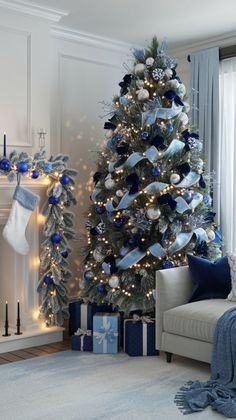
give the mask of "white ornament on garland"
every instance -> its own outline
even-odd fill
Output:
[[[181,99],[183,99],[186,93],[186,88],[184,84],[182,83],[181,83],[178,88],[177,90],[177,94],[179,95]]]
[[[161,211],[158,207],[154,205],[150,205],[146,211],[147,218],[150,220],[157,220],[161,215]]]
[[[119,277],[117,275],[113,274],[109,279],[108,282],[110,287],[113,288],[117,288],[119,285]]]
[[[141,63],[139,63],[135,65],[134,70],[135,75],[137,75],[138,76],[143,74],[145,70],[145,65]]]
[[[147,67],[149,67],[153,66],[154,62],[155,61],[153,57],[149,57],[146,59],[146,63]]]
[[[180,180],[180,175],[176,173],[172,173],[174,174],[171,174],[170,179],[171,184],[177,184]]]
[[[186,126],[188,123],[189,119],[186,113],[185,112],[181,112],[179,115],[179,118],[182,124],[182,125]]]
[[[207,228],[206,231],[208,237],[210,241],[213,241],[215,238],[215,234],[214,230],[213,230],[209,228]]]
[[[142,102],[140,101],[144,101],[148,99],[149,99],[149,91],[146,89],[140,89],[137,94],[139,96],[137,96],[139,101]]]
[[[136,85],[138,89],[139,89],[143,88],[144,84],[144,80],[140,79],[139,78],[136,82]]]
[[[95,260],[95,261],[99,262],[103,261],[104,257],[103,252],[102,254],[102,249],[99,247],[98,247],[94,249],[93,253],[93,257]]]
[[[177,79],[172,79],[174,80],[169,80],[168,84],[171,89],[178,89],[178,88],[180,84]]]
[[[106,130],[105,134],[105,138],[108,139],[109,139],[113,136],[114,132],[113,130],[109,129],[107,130]]]
[[[115,186],[115,181],[110,177],[105,180],[105,185],[106,189],[110,190],[111,189]]]
[[[166,76],[169,80],[171,78],[173,73],[171,69],[169,68],[168,68],[164,71]]]
[[[124,194],[122,190],[117,190],[116,192],[116,196],[120,198],[123,197]]]

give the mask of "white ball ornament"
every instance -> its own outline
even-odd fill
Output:
[[[124,194],[122,190],[117,190],[116,192],[116,196],[120,198],[123,197]]]
[[[173,73],[171,69],[169,68],[168,67],[165,71],[165,74],[168,79],[170,79],[171,78]]]
[[[206,229],[206,232],[208,237],[210,241],[213,241],[215,238],[215,232],[211,229],[207,228],[209,229]]]
[[[154,62],[155,61],[153,57],[148,57],[146,60],[146,65],[149,67],[153,66]]]
[[[110,189],[111,189],[115,186],[115,182],[112,178],[108,178],[107,180],[106,178],[104,185],[105,183],[105,188],[109,190]]]
[[[183,112],[188,113],[190,111],[190,107],[189,103],[188,103],[184,101],[183,104],[184,102]]]
[[[143,74],[145,69],[145,65],[141,63],[139,63],[135,65],[134,70],[135,75],[137,75],[138,76]]]
[[[108,281],[110,287],[113,288],[117,288],[119,285],[119,277],[116,275],[112,275]]]
[[[156,220],[161,216],[161,212],[159,208],[154,205],[150,205],[146,211],[146,215],[149,220]]]
[[[138,91],[138,96],[137,96],[139,101],[144,101],[148,99],[149,99],[149,91],[145,89],[142,89]]]
[[[186,113],[182,112],[179,114],[179,118],[182,124],[183,125],[185,125],[185,127],[188,123],[189,119]]]
[[[177,90],[178,95],[182,98],[185,96],[186,92],[186,88],[184,84],[182,83],[181,83],[178,88],[178,92]]]
[[[170,179],[171,184],[177,184],[180,180],[180,175],[176,173],[172,173],[174,174],[171,174]]]
[[[178,81],[179,80],[174,79],[172,81],[171,79],[168,83],[169,87],[173,89],[178,89],[178,88],[180,84]]]
[[[113,135],[113,130],[109,129],[110,130],[106,130],[105,137],[107,139],[111,138]]]
[[[139,89],[143,88],[144,84],[144,80],[139,79],[139,80],[136,81],[136,85]]]

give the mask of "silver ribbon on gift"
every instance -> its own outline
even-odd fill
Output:
[[[75,331],[74,335],[80,336],[81,340],[80,345],[80,350],[83,351],[84,347],[84,337],[86,336],[90,336],[92,335],[92,331],[90,330],[83,330],[82,328],[78,328],[76,332]]]
[[[155,321],[148,316],[140,316],[136,314],[134,314],[132,319],[129,319],[125,320],[125,324],[127,320],[128,321],[133,321],[134,323],[138,321],[141,321],[142,323],[142,339],[143,337],[142,346],[142,350],[143,356],[147,356],[147,339],[148,341],[147,334],[147,325],[148,323],[152,323]],[[126,329],[124,326],[124,352],[125,350],[125,341],[126,343],[125,337],[126,333]]]
[[[103,352],[106,353],[107,351],[107,345],[110,338],[119,336],[118,335],[118,332],[114,332],[113,328],[111,328],[111,324],[109,320],[108,320],[106,316],[103,316],[103,325],[100,329],[99,331],[95,331],[93,332],[93,336],[98,340],[98,344],[101,345],[102,343],[103,347]]]

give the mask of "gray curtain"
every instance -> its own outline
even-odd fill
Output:
[[[204,151],[204,157],[207,165],[206,168],[206,172],[210,173],[215,172],[213,187],[214,208],[219,215],[219,176],[220,172],[219,163],[219,82],[219,48],[217,47],[207,49],[195,52],[190,55],[191,61],[191,121],[194,127],[198,128],[200,138],[203,139]]]

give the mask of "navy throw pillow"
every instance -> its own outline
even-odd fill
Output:
[[[188,255],[188,261],[190,272],[191,277],[193,285],[193,290],[192,295],[189,302],[193,302],[208,299],[225,299],[228,295],[231,289],[231,282],[230,269],[227,257],[220,258],[214,262],[196,256]]]

